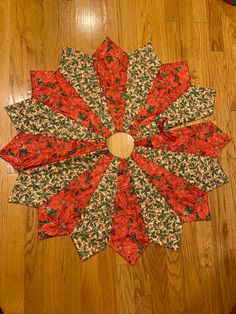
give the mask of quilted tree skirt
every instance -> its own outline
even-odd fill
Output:
[[[188,66],[185,61],[167,64],[162,64],[150,43],[128,54],[107,37],[92,56],[69,48],[63,51],[58,71],[31,71],[32,91],[32,98],[6,107],[8,115],[19,132],[16,137],[0,151],[0,155],[19,172],[16,183],[10,197],[10,202],[22,203],[38,208],[38,225],[39,239],[70,235],[82,260],[86,259],[103,249],[110,246],[133,266],[138,258],[151,242],[174,250],[178,250],[183,223],[193,221],[210,219],[207,193],[228,181],[217,160],[217,155],[230,139],[212,121],[184,126],[184,124],[212,115],[215,98],[215,90],[191,85]],[[109,151],[108,143],[114,137],[120,138],[127,136],[133,145],[125,158]]]

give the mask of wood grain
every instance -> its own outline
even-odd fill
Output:
[[[188,61],[193,83],[218,90],[214,115],[210,118],[224,131],[232,136],[232,141],[220,155],[220,162],[232,182],[209,193],[212,221],[186,224],[183,231],[181,248],[177,253],[151,244],[134,267],[130,266],[109,248],[82,263],[69,237],[54,238],[43,241],[37,240],[37,214],[35,209],[15,204],[9,204],[7,200],[16,178],[16,174],[4,161],[0,160],[0,306],[5,314],[135,314],[169,314],[176,313],[223,314],[236,313],[236,162],[236,88],[236,9],[220,0],[39,0],[5,0],[0,2],[0,61],[1,65],[0,78],[1,85],[0,100],[0,147],[4,146],[16,133],[3,108],[8,104],[30,97],[31,92],[29,71],[33,69],[56,70],[62,48],[69,46],[91,54],[107,35],[129,52],[151,40],[162,62],[173,62],[183,59]]]
[[[126,133],[122,132],[117,132],[108,138],[107,143],[107,147],[110,152],[113,156],[116,156],[122,158],[128,158],[131,154],[133,150],[134,146],[134,140],[132,136]]]

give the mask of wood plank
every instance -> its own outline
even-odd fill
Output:
[[[152,297],[150,296],[146,296],[144,297],[135,297],[135,313],[138,314],[151,314],[153,313],[152,306]]]
[[[132,268],[131,269],[129,265],[119,265],[116,267],[117,279],[117,312],[120,313],[128,314],[135,313],[134,291],[134,285],[133,281]]]
[[[165,21],[170,22],[168,21],[174,22],[178,22],[179,20],[179,4],[180,6],[179,0],[168,0],[164,2],[165,8]]]
[[[7,202],[9,196],[15,180],[15,175],[9,175],[11,169],[1,159],[0,190],[1,197],[0,202],[0,306],[5,313],[12,313],[20,314],[24,313],[24,232],[25,214],[24,207],[20,205],[12,205]],[[1,36],[0,43],[0,61],[2,65],[0,75],[1,88],[0,99],[0,138],[1,146],[6,144],[11,137],[11,127],[4,108],[9,102],[10,83],[9,80],[10,58],[11,32],[11,20],[10,1],[5,1],[0,3],[0,32]]]
[[[209,18],[208,16],[209,22],[209,35],[211,51],[224,51],[224,45],[223,34],[222,21],[221,12],[219,8],[219,6],[217,2],[213,0],[209,0],[208,8],[208,12]]]

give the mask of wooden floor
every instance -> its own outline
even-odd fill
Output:
[[[15,204],[8,204],[7,200],[17,176],[4,161],[0,161],[1,170],[0,177],[1,206],[0,211],[0,306],[5,314],[131,314],[135,313],[148,314],[194,313],[205,314],[223,314],[236,313],[236,139],[236,8],[218,0],[61,0],[1,0],[0,5],[0,101],[1,106],[0,117],[1,132],[0,147],[6,144],[16,133],[3,108],[8,104],[30,97],[30,69],[56,70],[62,48],[67,45],[91,54],[107,35],[129,52],[151,40],[162,62],[172,62],[180,60],[187,60],[190,68],[193,84],[217,89],[217,101],[214,114],[211,118],[220,128],[233,137],[232,141],[223,151],[220,156],[220,162],[232,182],[210,193],[211,221],[185,224],[183,232],[181,249],[177,252],[151,245],[133,268],[124,261],[109,248],[82,263],[69,237],[51,239],[43,241],[37,241],[37,223],[36,210]]]

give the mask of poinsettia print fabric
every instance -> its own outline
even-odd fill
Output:
[[[210,219],[208,192],[229,181],[217,160],[217,156],[230,139],[211,121],[189,125],[184,124],[210,116],[213,111],[216,92],[210,88],[192,86],[188,66],[185,60],[163,65],[150,43],[130,53],[126,52],[107,37],[91,56],[71,48],[65,48],[57,71],[31,71],[32,98],[7,106],[6,111],[19,133],[0,151],[0,156],[13,166],[19,173],[9,201],[24,204],[38,208],[38,228],[39,240],[57,236],[71,236],[77,250],[82,260],[89,258],[106,247],[111,247],[131,265],[135,264],[137,260],[151,243],[175,250],[179,249],[182,227],[185,222]],[[107,144],[110,137],[119,132],[127,133],[134,138],[134,149],[129,157],[123,158],[112,155]]]

